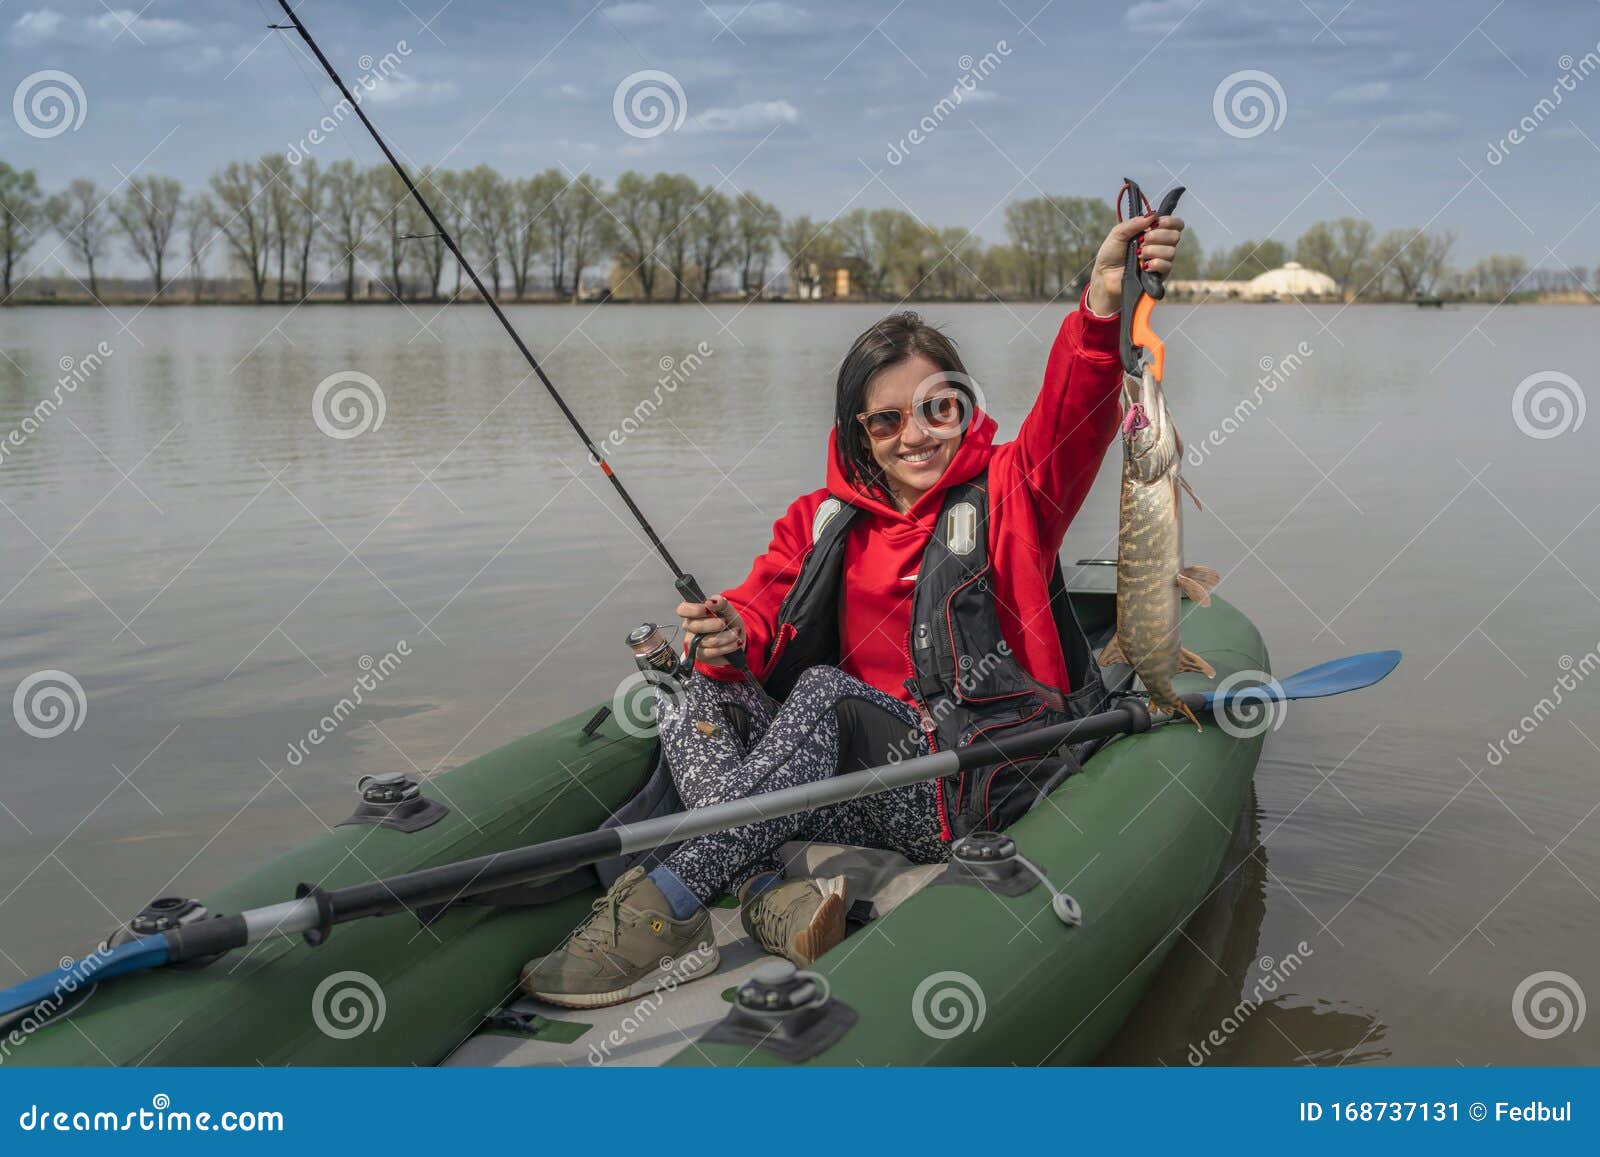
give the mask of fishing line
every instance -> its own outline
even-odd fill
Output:
[[[291,24],[268,27],[296,32],[371,136],[484,301],[589,452],[591,462],[603,472],[660,557],[675,576],[675,585],[686,602],[705,603],[705,595],[694,577],[682,569],[639,506],[600,451],[488,288],[453,236],[422,193],[406,169],[295,12],[288,0],[277,0]],[[754,680],[742,651],[728,655],[728,659],[747,679]]]

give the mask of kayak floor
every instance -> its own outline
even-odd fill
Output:
[[[715,972],[675,987],[659,989],[604,1009],[565,1009],[524,997],[507,1006],[508,1013],[531,1015],[529,1032],[488,1027],[462,1044],[443,1064],[449,1066],[502,1067],[557,1066],[658,1066],[693,1042],[728,1013],[730,993],[763,961],[771,959],[744,934],[737,908],[716,908],[711,911],[721,963]]]
[[[457,1048],[442,1064],[448,1066],[497,1067],[564,1066],[657,1066],[693,1043],[727,1014],[733,993],[763,961],[772,960],[744,932],[737,907],[716,907],[710,911],[721,963],[715,972],[688,982],[666,986],[609,1008],[569,1010],[524,997],[507,1005],[500,1015]],[[944,864],[914,865],[898,854],[882,850],[817,843],[789,843],[779,851],[788,877],[844,878],[847,902],[866,903],[874,920],[892,910],[944,872]],[[871,934],[871,923],[852,936]],[[507,1014],[519,1024],[506,1027]]]

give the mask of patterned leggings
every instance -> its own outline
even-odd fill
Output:
[[[723,682],[694,674],[678,695],[658,694],[658,729],[675,785],[686,807],[693,808],[828,778],[839,772],[874,766],[897,754],[904,759],[927,753],[915,713],[904,703],[833,667],[818,666],[804,672],[781,707],[746,682]],[[678,847],[665,862],[705,905],[753,875],[780,867],[773,854],[784,842],[797,839],[870,847],[898,852],[917,864],[947,860],[948,848],[941,838],[933,782],[920,782],[818,809],[690,839]],[[731,713],[748,718],[748,747],[728,720]]]

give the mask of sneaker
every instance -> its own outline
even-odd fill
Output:
[[[784,957],[801,967],[808,967],[845,938],[845,880],[843,876],[824,879],[805,878],[778,882],[752,895],[756,884],[765,877],[757,876],[740,888],[741,921],[746,931],[757,944],[770,953]]]
[[[669,901],[640,866],[623,874],[606,894],[595,902],[588,917],[557,950],[527,963],[521,973],[521,988],[534,999],[569,1008],[595,1008],[621,1003],[669,984],[673,986],[716,971],[720,962],[709,912],[703,907],[685,921],[674,918]]]

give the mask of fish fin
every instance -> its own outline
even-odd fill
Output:
[[[1180,713],[1194,723],[1197,730],[1203,732],[1203,728],[1195,714],[1186,702],[1185,703],[1180,697],[1177,701],[1176,712]]]
[[[1103,666],[1126,665],[1128,661],[1118,637],[1114,635],[1098,655],[1098,663]]]
[[[1210,594],[1202,583],[1183,572],[1179,572],[1174,581],[1184,596],[1202,607],[1210,607]]]
[[[1186,597],[1203,607],[1209,607],[1210,603],[1209,591],[1219,585],[1221,576],[1214,568],[1203,566],[1189,566],[1179,571],[1176,577],[1176,583]]]
[[[1204,510],[1203,505],[1192,488],[1182,476],[1178,474],[1177,479],[1179,484],[1188,495],[1195,505],[1198,510]]]
[[[1185,648],[1179,647],[1178,672],[1200,672],[1209,678],[1214,678],[1216,673],[1211,664],[1199,655]]]

